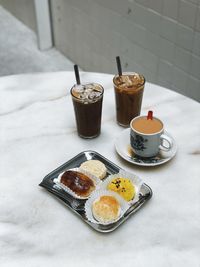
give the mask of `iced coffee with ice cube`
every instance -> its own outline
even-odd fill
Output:
[[[88,84],[74,85],[71,90],[72,99],[74,107],[75,115],[76,119],[77,129],[79,136],[85,138],[92,138],[96,137],[100,134],[101,126],[102,103],[104,90],[102,86],[98,84],[94,83],[93,83]]]
[[[145,83],[145,79],[142,75],[135,73],[123,73],[121,76],[117,75],[113,78],[114,87],[115,91],[116,109],[116,115],[118,124],[122,126],[127,127],[129,126],[131,120],[135,117],[140,115],[140,113],[142,102],[144,87]]]

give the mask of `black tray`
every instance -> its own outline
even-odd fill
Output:
[[[62,201],[74,212],[81,217],[83,221],[90,225],[94,230],[101,232],[110,232],[114,230],[125,221],[130,217],[130,215],[135,213],[139,209],[150,199],[152,195],[152,191],[150,187],[143,183],[139,195],[139,200],[130,207],[120,219],[116,222],[108,225],[104,225],[97,223],[93,223],[88,220],[85,215],[84,207],[86,200],[77,199],[75,198],[59,187],[52,181],[57,178],[60,173],[66,170],[71,168],[75,168],[80,166],[82,162],[92,159],[99,160],[104,163],[107,169],[107,174],[105,180],[108,175],[117,173],[122,169],[98,153],[94,151],[83,151],[44,177],[42,181],[39,186],[43,187],[53,194]]]

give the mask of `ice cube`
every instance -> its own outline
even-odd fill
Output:
[[[100,95],[100,92],[96,91],[91,91],[88,96],[88,99],[93,100],[97,99]]]
[[[135,85],[142,85],[143,84],[143,80],[142,76],[136,73],[132,76],[132,84]]]
[[[84,90],[84,86],[82,85],[76,85],[73,90],[75,93],[82,93]]]

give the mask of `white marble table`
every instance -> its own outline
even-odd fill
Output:
[[[69,91],[74,82],[74,74],[70,72],[53,73],[10,76],[0,78],[0,224],[0,267],[13,266],[109,266],[160,266],[183,266],[200,267],[200,129],[200,107],[199,103],[164,88],[152,84],[146,83],[142,112],[144,115],[149,109],[153,109],[155,114],[163,120],[167,129],[175,137],[179,148],[176,157],[165,165],[151,168],[134,166],[120,158],[115,151],[114,144],[114,139],[123,129],[115,123],[115,106],[111,75],[88,73],[82,73],[81,78],[83,82],[93,81],[101,83],[105,88],[105,93],[103,107],[102,130],[101,134],[98,138],[91,140],[85,140],[77,137],[73,108]],[[65,206],[38,185],[45,175],[80,152],[89,149],[95,150],[120,166],[139,175],[153,190],[154,194],[152,199],[138,212],[111,234],[102,234],[94,231],[82,221]]]

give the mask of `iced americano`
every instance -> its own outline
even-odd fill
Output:
[[[94,83],[93,83],[88,84],[74,85],[71,90],[72,99],[74,107],[75,114],[77,126],[78,135],[84,138],[92,138],[97,136],[100,134],[101,126],[102,103],[103,99],[103,94],[104,90],[102,86],[98,84]]]

